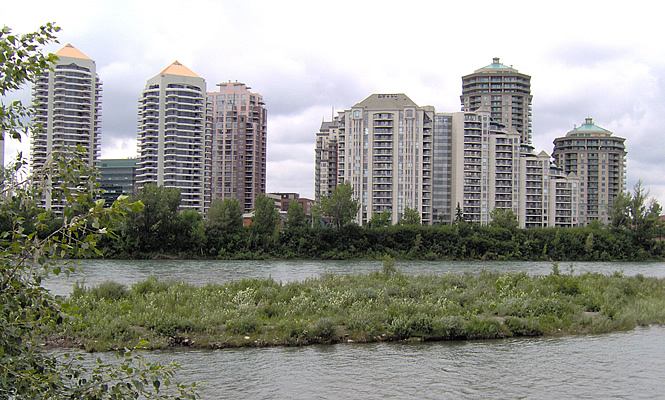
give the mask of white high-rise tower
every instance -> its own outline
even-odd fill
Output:
[[[203,213],[207,204],[206,193],[208,181],[206,169],[206,147],[209,143],[209,129],[207,120],[206,83],[204,79],[176,61],[154,77],[148,80],[139,100],[138,121],[138,140],[139,160],[136,173],[136,183],[138,190],[150,182],[160,186],[179,188],[182,198],[181,207],[195,209]]]
[[[37,107],[32,123],[41,126],[33,132],[31,144],[31,168],[34,173],[44,166],[54,151],[66,151],[80,145],[84,150],[84,156],[89,165],[94,165],[100,156],[101,104],[102,83],[96,73],[95,62],[69,43],[56,53],[59,58],[52,71],[46,72],[36,80],[33,91],[33,102]],[[58,211],[57,201],[47,193],[43,203],[46,208]]]

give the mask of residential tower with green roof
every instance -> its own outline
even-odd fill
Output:
[[[565,137],[559,137],[554,140],[554,150],[552,155],[555,159],[555,163],[567,173],[575,173],[580,179],[579,204],[579,219],[581,225],[587,225],[591,222],[597,220],[604,224],[609,223],[610,217],[609,209],[613,200],[616,195],[625,191],[626,187],[626,155],[625,138],[614,136],[611,131],[595,125],[592,118],[587,118],[584,124],[568,132]]]

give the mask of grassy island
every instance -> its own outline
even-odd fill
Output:
[[[317,343],[483,339],[545,335],[598,333],[633,329],[636,325],[665,324],[665,280],[641,276],[627,277],[617,273],[612,275],[560,273],[556,264],[550,275],[529,277],[526,273],[447,274],[442,276],[411,276],[397,272],[392,261],[385,261],[383,271],[361,275],[325,276],[300,282],[280,283],[270,279],[251,279],[199,287],[184,283],[164,282],[153,278],[134,284],[131,288],[112,282],[106,282],[92,288],[77,287],[63,305],[79,315],[65,324],[49,326],[39,334],[49,345],[77,347],[90,351],[99,351],[136,346],[142,341],[147,341],[149,350],[185,346],[212,348],[251,346],[307,345]]]

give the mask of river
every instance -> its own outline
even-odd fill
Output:
[[[165,362],[174,361],[183,367],[178,379],[205,383],[200,393],[204,399],[536,399],[661,399],[665,391],[665,327],[646,327],[627,332],[598,335],[406,344],[401,343],[352,344],[290,348],[155,351],[144,354],[147,359]],[[300,280],[331,273],[364,273],[380,269],[381,262],[335,261],[102,261],[84,261],[76,273],[48,280],[46,285],[56,294],[67,294],[76,280],[92,285],[110,279],[129,285],[150,276],[197,284],[269,276],[278,281]],[[398,262],[396,266],[406,274],[443,274],[448,272],[511,271],[525,271],[531,275],[549,274],[552,269],[552,263],[512,262]],[[665,277],[665,262],[648,263],[573,263],[573,273],[594,272]],[[570,263],[560,263],[561,272],[569,272]]]
[[[43,284],[57,295],[67,295],[76,281],[87,286],[94,286],[106,280],[112,280],[129,286],[139,281],[155,276],[162,280],[170,280],[201,285],[211,282],[220,283],[247,278],[271,278],[278,282],[299,281],[327,274],[354,274],[381,271],[382,261],[330,261],[296,260],[228,261],[212,260],[85,260],[73,263],[76,272],[47,279]],[[414,261],[397,261],[396,265],[399,270],[408,274],[426,274],[439,275],[447,273],[479,272],[483,270],[506,272],[526,272],[530,275],[546,275],[552,272],[553,264],[549,262],[448,261],[444,262]],[[558,262],[561,273],[569,273],[572,267],[573,273],[596,272],[607,274],[618,272],[631,276],[639,274],[661,278],[665,277],[665,262],[641,262],[637,263],[621,262]]]

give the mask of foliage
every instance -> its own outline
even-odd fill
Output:
[[[181,198],[180,191],[175,188],[168,188],[150,183],[144,186],[135,200],[143,203],[143,208],[138,212],[128,214],[123,220],[122,233],[128,246],[125,250],[129,252],[158,252],[165,248],[172,248],[177,225]]]
[[[287,219],[284,224],[284,228],[287,230],[297,230],[302,228],[306,228],[309,224],[301,203],[293,199],[288,205],[287,215]]]
[[[333,224],[337,229],[349,223],[355,218],[360,208],[360,204],[358,200],[353,198],[353,187],[349,182],[345,181],[337,186],[331,195],[322,199],[319,208],[323,217],[331,218]]]
[[[41,73],[49,68],[57,60],[57,56],[50,54],[44,55],[38,46],[55,41],[55,33],[61,29],[52,23],[48,23],[38,29],[39,31],[18,36],[12,33],[10,28],[4,25],[0,32],[0,98],[4,97],[10,92],[21,88],[25,83],[34,82]],[[0,102],[0,132],[4,132],[5,137],[9,136],[14,139],[19,140],[27,134],[27,127],[23,124],[24,119],[31,116],[33,112],[32,107],[24,106],[21,101],[15,101],[8,105]]]
[[[81,319],[44,333],[96,350],[132,345],[145,336],[154,347],[165,348],[184,346],[211,348],[249,346],[297,345],[338,342],[345,339],[360,342],[388,340],[434,340],[496,338],[556,334],[597,333],[628,329],[641,325],[665,323],[665,279],[588,273],[579,275],[557,273],[545,276],[530,276],[524,272],[510,273],[482,272],[478,274],[406,275],[397,271],[391,258],[387,257],[379,271],[360,275],[328,275],[299,282],[280,283],[270,279],[249,279],[221,284],[208,284],[201,287],[180,283],[157,284],[154,280],[146,285],[139,283],[127,291],[127,297],[114,300],[100,299],[93,288],[71,299],[70,306],[80,309]]]
[[[495,208],[490,214],[491,219],[490,226],[494,227],[507,229],[514,230],[518,228],[519,224],[517,216],[511,209]]]
[[[218,235],[227,232],[234,232],[243,227],[242,207],[237,198],[227,198],[222,200],[217,198],[211,202],[211,205],[208,211],[208,216],[206,222],[206,227],[209,235]]]
[[[252,230],[260,235],[270,235],[274,234],[279,225],[280,216],[273,200],[263,195],[258,195],[255,202],[254,214],[252,217],[252,223],[250,226]]]
[[[642,188],[642,182],[638,181],[634,186],[632,194],[630,192],[618,194],[613,200],[610,212],[612,226],[618,228],[623,228],[628,230],[632,233],[635,244],[644,245],[648,243],[662,231],[662,223],[659,218],[662,208],[655,198],[648,199],[650,193]]]
[[[459,202],[458,202],[456,206],[455,217],[454,222],[456,223],[460,223],[465,221],[464,214]]]
[[[402,216],[398,222],[398,225],[407,226],[416,226],[421,225],[421,218],[419,212],[414,208],[406,207],[403,212]]]
[[[202,217],[196,210],[191,209],[187,209],[180,212],[177,218],[177,223],[175,229],[173,246],[182,253],[190,256],[203,255],[206,237],[205,229]]]
[[[33,340],[34,332],[76,318],[67,312],[71,309],[57,301],[40,285],[43,278],[50,273],[56,274],[71,269],[63,260],[73,258],[83,258],[102,254],[96,246],[98,237],[109,234],[106,227],[129,212],[137,212],[141,203],[130,203],[123,197],[105,209],[103,200],[94,201],[95,171],[80,157],[80,149],[67,149],[63,152],[52,154],[51,161],[42,169],[26,179],[19,179],[25,164],[20,155],[12,167],[13,174],[4,181],[0,198],[0,218],[6,225],[0,237],[0,378],[0,398],[17,399],[75,399],[152,398],[169,398],[162,388],[169,385],[174,369],[146,363],[126,349],[120,352],[118,364],[106,364],[100,361],[94,367],[83,367],[79,356],[64,360],[42,353],[40,345]],[[60,29],[48,23],[37,32],[17,37],[5,26],[0,33],[0,49],[1,95],[20,87],[46,70],[56,58],[51,54],[43,56],[38,47],[54,40],[54,33]],[[44,182],[54,183],[54,193],[68,205],[59,226],[47,226],[52,214],[38,207],[35,201],[48,186]],[[30,109],[15,103],[0,110],[0,127],[18,140],[27,129],[20,119],[30,113]],[[194,398],[194,394],[184,386],[174,385],[175,394],[181,398]]]
[[[155,239],[158,247],[149,250],[139,247],[143,241],[135,235],[122,235],[103,244],[105,257],[153,258],[165,255],[190,258],[211,257],[230,259],[298,258],[311,259],[379,259],[387,255],[397,259],[442,260],[568,260],[572,261],[651,260],[665,258],[665,242],[656,240],[636,241],[632,232],[625,228],[580,227],[568,228],[509,229],[463,222],[450,225],[427,226],[411,225],[390,226],[377,229],[350,224],[334,229],[317,226],[302,226],[292,229],[287,222],[278,233],[260,234],[252,227],[212,231],[207,222],[203,224],[197,213],[190,210],[176,216],[166,237]],[[125,229],[129,228],[130,215],[123,223]]]
[[[369,228],[379,228],[391,226],[391,214],[388,210],[381,212],[374,212],[370,220],[368,221],[367,226]]]

